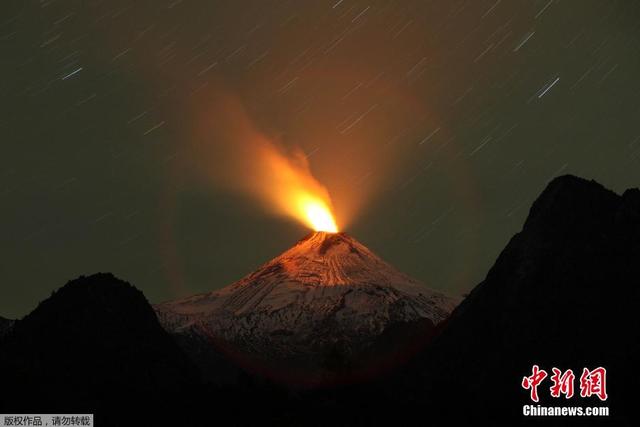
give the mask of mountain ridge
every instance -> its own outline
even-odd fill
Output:
[[[26,408],[31,401],[46,402],[48,410],[73,407],[77,410],[86,410],[98,400],[102,404],[117,398],[104,393],[119,393],[123,395],[144,395],[161,392],[170,395],[199,383],[197,369],[159,324],[154,312],[142,293],[129,283],[118,279],[110,273],[98,273],[90,276],[82,276],[69,282],[54,292],[23,318],[16,321],[4,338],[0,347],[0,371],[5,380],[12,385],[12,393],[3,402],[6,406],[12,401],[16,406],[11,409]]]
[[[512,237],[484,279],[453,312],[437,337],[397,377],[383,386],[391,388],[410,385],[417,390],[410,404],[441,405],[444,420],[450,421],[449,416],[461,422],[480,419],[511,420],[511,424],[526,424],[537,420],[522,418],[522,405],[533,403],[519,384],[522,377],[530,374],[534,363],[550,372],[553,367],[581,372],[583,368],[605,367],[608,372],[609,401],[605,402],[577,397],[565,403],[549,397],[547,382],[541,392],[541,405],[606,405],[611,407],[611,422],[617,425],[632,425],[633,391],[640,387],[639,379],[627,372],[640,362],[640,322],[635,312],[640,293],[637,285],[640,279],[640,190],[628,189],[620,196],[597,183],[568,175],[554,179],[534,202],[521,231]],[[455,404],[464,402],[468,409],[464,414],[455,411]]]
[[[521,231],[514,235],[485,277],[447,319],[435,326],[427,319],[388,325],[369,346],[359,349],[343,348],[349,342],[333,341],[332,352],[323,356],[321,368],[342,374],[352,372],[367,356],[390,352],[397,356],[388,370],[371,372],[357,382],[303,390],[285,387],[264,379],[263,372],[251,376],[233,372],[225,383],[203,388],[191,377],[182,357],[165,359],[158,369],[147,367],[148,359],[136,354],[148,347],[143,340],[162,336],[160,346],[146,356],[177,352],[142,294],[108,274],[80,278],[81,283],[108,282],[95,289],[78,283],[57,292],[28,316],[29,322],[16,321],[8,341],[0,341],[0,375],[14,387],[0,401],[0,410],[54,412],[72,402],[74,411],[95,412],[103,425],[123,425],[122,418],[104,421],[115,405],[139,411],[141,401],[146,403],[141,419],[155,415],[156,425],[200,425],[211,421],[211,411],[235,421],[239,425],[254,425],[258,422],[291,425],[394,425],[414,423],[416,419],[427,420],[430,425],[537,425],[541,422],[561,424],[635,426],[635,392],[640,386],[640,379],[633,373],[640,360],[640,319],[636,316],[640,277],[640,190],[631,188],[619,196],[596,183],[570,176],[554,179],[535,201]],[[610,418],[529,418],[522,416],[522,406],[530,403],[529,392],[521,387],[522,377],[530,374],[533,363],[550,372],[552,366],[581,372],[582,367],[606,366],[608,401],[579,397],[579,383],[572,400],[550,398],[547,380],[539,390],[542,406],[610,406]],[[219,353],[206,335],[189,335],[191,328],[171,336],[201,369],[202,359],[219,363],[199,377],[219,379],[239,362]],[[87,360],[98,359],[111,368],[86,370],[86,357],[79,357],[71,343],[86,340],[95,350]],[[429,342],[412,353],[406,353],[405,343]],[[128,376],[128,370],[157,373],[150,376]],[[66,335],[70,340],[56,352],[54,344]],[[331,329],[331,323],[319,323],[318,327]],[[166,380],[177,372],[176,382]],[[167,385],[156,388],[157,380]],[[341,286],[323,287],[334,291]],[[54,378],[58,387],[49,387]]]
[[[0,317],[0,339],[8,333],[12,327],[15,321],[11,319],[7,319],[1,316]]]

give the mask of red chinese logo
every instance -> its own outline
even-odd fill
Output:
[[[528,377],[524,377],[522,381],[522,387],[525,389],[530,389],[530,396],[532,401],[537,402],[539,401],[537,389],[538,385],[547,377],[547,372],[543,370],[539,370],[538,365],[533,365],[532,371],[532,375]]]
[[[574,393],[574,382],[575,376],[572,370],[569,369],[563,373],[560,369],[554,367],[552,370],[553,374],[551,377],[553,384],[550,389],[551,395],[552,397],[557,398],[562,394],[568,399],[572,397]]]
[[[608,397],[606,389],[606,368],[600,367],[590,370],[584,367],[580,379],[580,396],[584,398],[596,396],[602,401],[606,401]],[[568,369],[564,372],[554,366],[552,369],[550,393],[553,398],[559,398],[562,394],[567,399],[573,398],[574,393],[574,382],[576,378],[572,369]],[[548,376],[547,372],[537,365],[533,365],[531,375],[523,377],[521,384],[524,390],[529,390],[531,400],[535,402],[539,402],[538,387]]]
[[[595,394],[601,401],[605,401],[608,398],[606,390],[606,369],[602,367],[599,367],[590,371],[586,368],[583,368],[583,372],[580,378],[581,397],[589,397]]]

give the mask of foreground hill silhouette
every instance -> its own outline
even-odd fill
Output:
[[[530,375],[532,364],[538,364],[551,374],[551,368],[572,369],[576,374],[576,389],[579,393],[579,378],[584,366],[590,369],[602,366],[607,369],[609,399],[605,404],[611,407],[611,420],[618,425],[630,424],[638,416],[631,410],[640,382],[635,372],[640,360],[640,320],[637,313],[640,291],[640,190],[632,189],[619,196],[596,183],[571,176],[565,176],[552,181],[533,206],[521,232],[512,238],[485,279],[453,313],[444,332],[426,355],[415,363],[424,364],[425,380],[441,395],[449,391],[476,403],[485,413],[497,418],[508,416],[519,420],[523,403],[530,403],[528,393],[519,384],[523,376]],[[541,387],[541,405],[557,405],[560,400],[549,398],[550,380]],[[569,401],[571,405],[602,405],[597,398],[583,399],[575,397]]]
[[[175,422],[177,410],[185,413],[180,425],[230,424],[235,425],[416,425],[500,425],[545,424],[552,420],[558,425],[635,425],[635,396],[640,385],[636,371],[640,357],[640,321],[637,315],[640,278],[640,190],[632,189],[619,196],[596,183],[571,176],[554,179],[534,203],[522,230],[512,238],[484,279],[440,326],[436,336],[405,364],[356,384],[310,390],[290,389],[241,373],[223,384],[201,384],[201,376],[159,324],[152,309],[139,291],[109,275],[96,275],[69,283],[22,320],[17,321],[0,344],[0,374],[10,386],[0,400],[0,411],[93,412],[116,415],[124,407],[135,408],[147,415],[156,413],[155,424]],[[533,363],[551,372],[552,366],[576,372],[576,396],[569,400],[549,398],[549,380],[539,387],[542,405],[581,406],[609,405],[611,417],[603,419],[529,419],[522,417],[522,406],[530,403],[528,392],[519,386],[523,376],[530,375]],[[608,401],[579,397],[579,377],[582,369],[606,366]],[[410,323],[385,331],[371,347],[371,352],[384,351],[400,339],[424,343],[425,327]],[[125,425],[108,417],[101,425]]]
[[[585,425],[585,418],[529,419],[522,417],[522,405],[531,404],[529,393],[520,386],[523,376],[530,375],[533,363],[550,372],[553,367],[576,372],[576,396],[569,400],[549,398],[550,379],[539,388],[541,405],[584,406],[609,405],[611,414],[610,418],[589,420],[599,425],[635,425],[635,400],[640,384],[636,371],[640,357],[640,322],[637,312],[640,278],[640,191],[632,189],[619,196],[596,183],[571,176],[563,176],[552,181],[533,205],[521,232],[513,237],[485,278],[454,311],[438,337],[403,370],[384,380],[359,389],[363,400],[394,401],[389,405],[379,404],[370,421],[392,421],[427,413],[431,424],[464,424],[488,421],[490,425],[514,425],[555,421],[559,424]],[[591,368],[606,367],[609,399],[603,403],[594,397],[581,399],[579,378],[583,367]],[[329,402],[338,403],[356,390],[345,390],[339,398],[325,396]]]
[[[13,324],[13,321],[9,319],[4,318],[0,316],[0,338],[4,336],[7,332],[8,333],[11,328]]]
[[[0,407],[11,412],[34,411],[49,413],[64,412],[108,412],[117,401],[119,408],[132,406],[144,399],[153,401],[160,397],[177,394],[197,384],[197,371],[170,337],[158,324],[155,314],[140,291],[110,274],[96,274],[88,277],[81,277],[68,283],[45,300],[31,313],[15,323],[0,344],[0,372],[5,386]]]

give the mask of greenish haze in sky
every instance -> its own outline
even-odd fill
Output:
[[[617,192],[640,184],[640,7],[635,1],[449,1],[199,1],[193,0],[115,1],[2,1],[0,8],[0,316],[21,317],[70,278],[107,270],[139,287],[152,303],[219,288],[240,278],[290,246],[309,231],[293,220],[272,215],[262,204],[213,176],[229,162],[219,145],[229,125],[213,106],[224,96],[241,103],[253,128],[283,145],[303,149],[316,176],[330,190],[337,213],[351,209],[346,231],[403,271],[448,294],[463,294],[479,283],[511,236],[520,229],[532,202],[553,176],[569,173],[596,180]],[[231,138],[226,144],[242,144],[243,140]],[[251,173],[238,167],[238,177]]]

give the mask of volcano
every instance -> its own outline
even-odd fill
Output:
[[[403,325],[422,325],[421,330],[430,330],[447,317],[457,304],[456,299],[430,289],[394,268],[346,233],[315,232],[305,237],[288,250],[237,282],[222,289],[154,306],[161,324],[172,334],[206,337],[208,342],[230,348],[245,356],[271,360],[303,361],[314,366],[326,365],[329,355],[347,358],[363,353],[378,340]],[[418,335],[411,340],[421,340]]]

